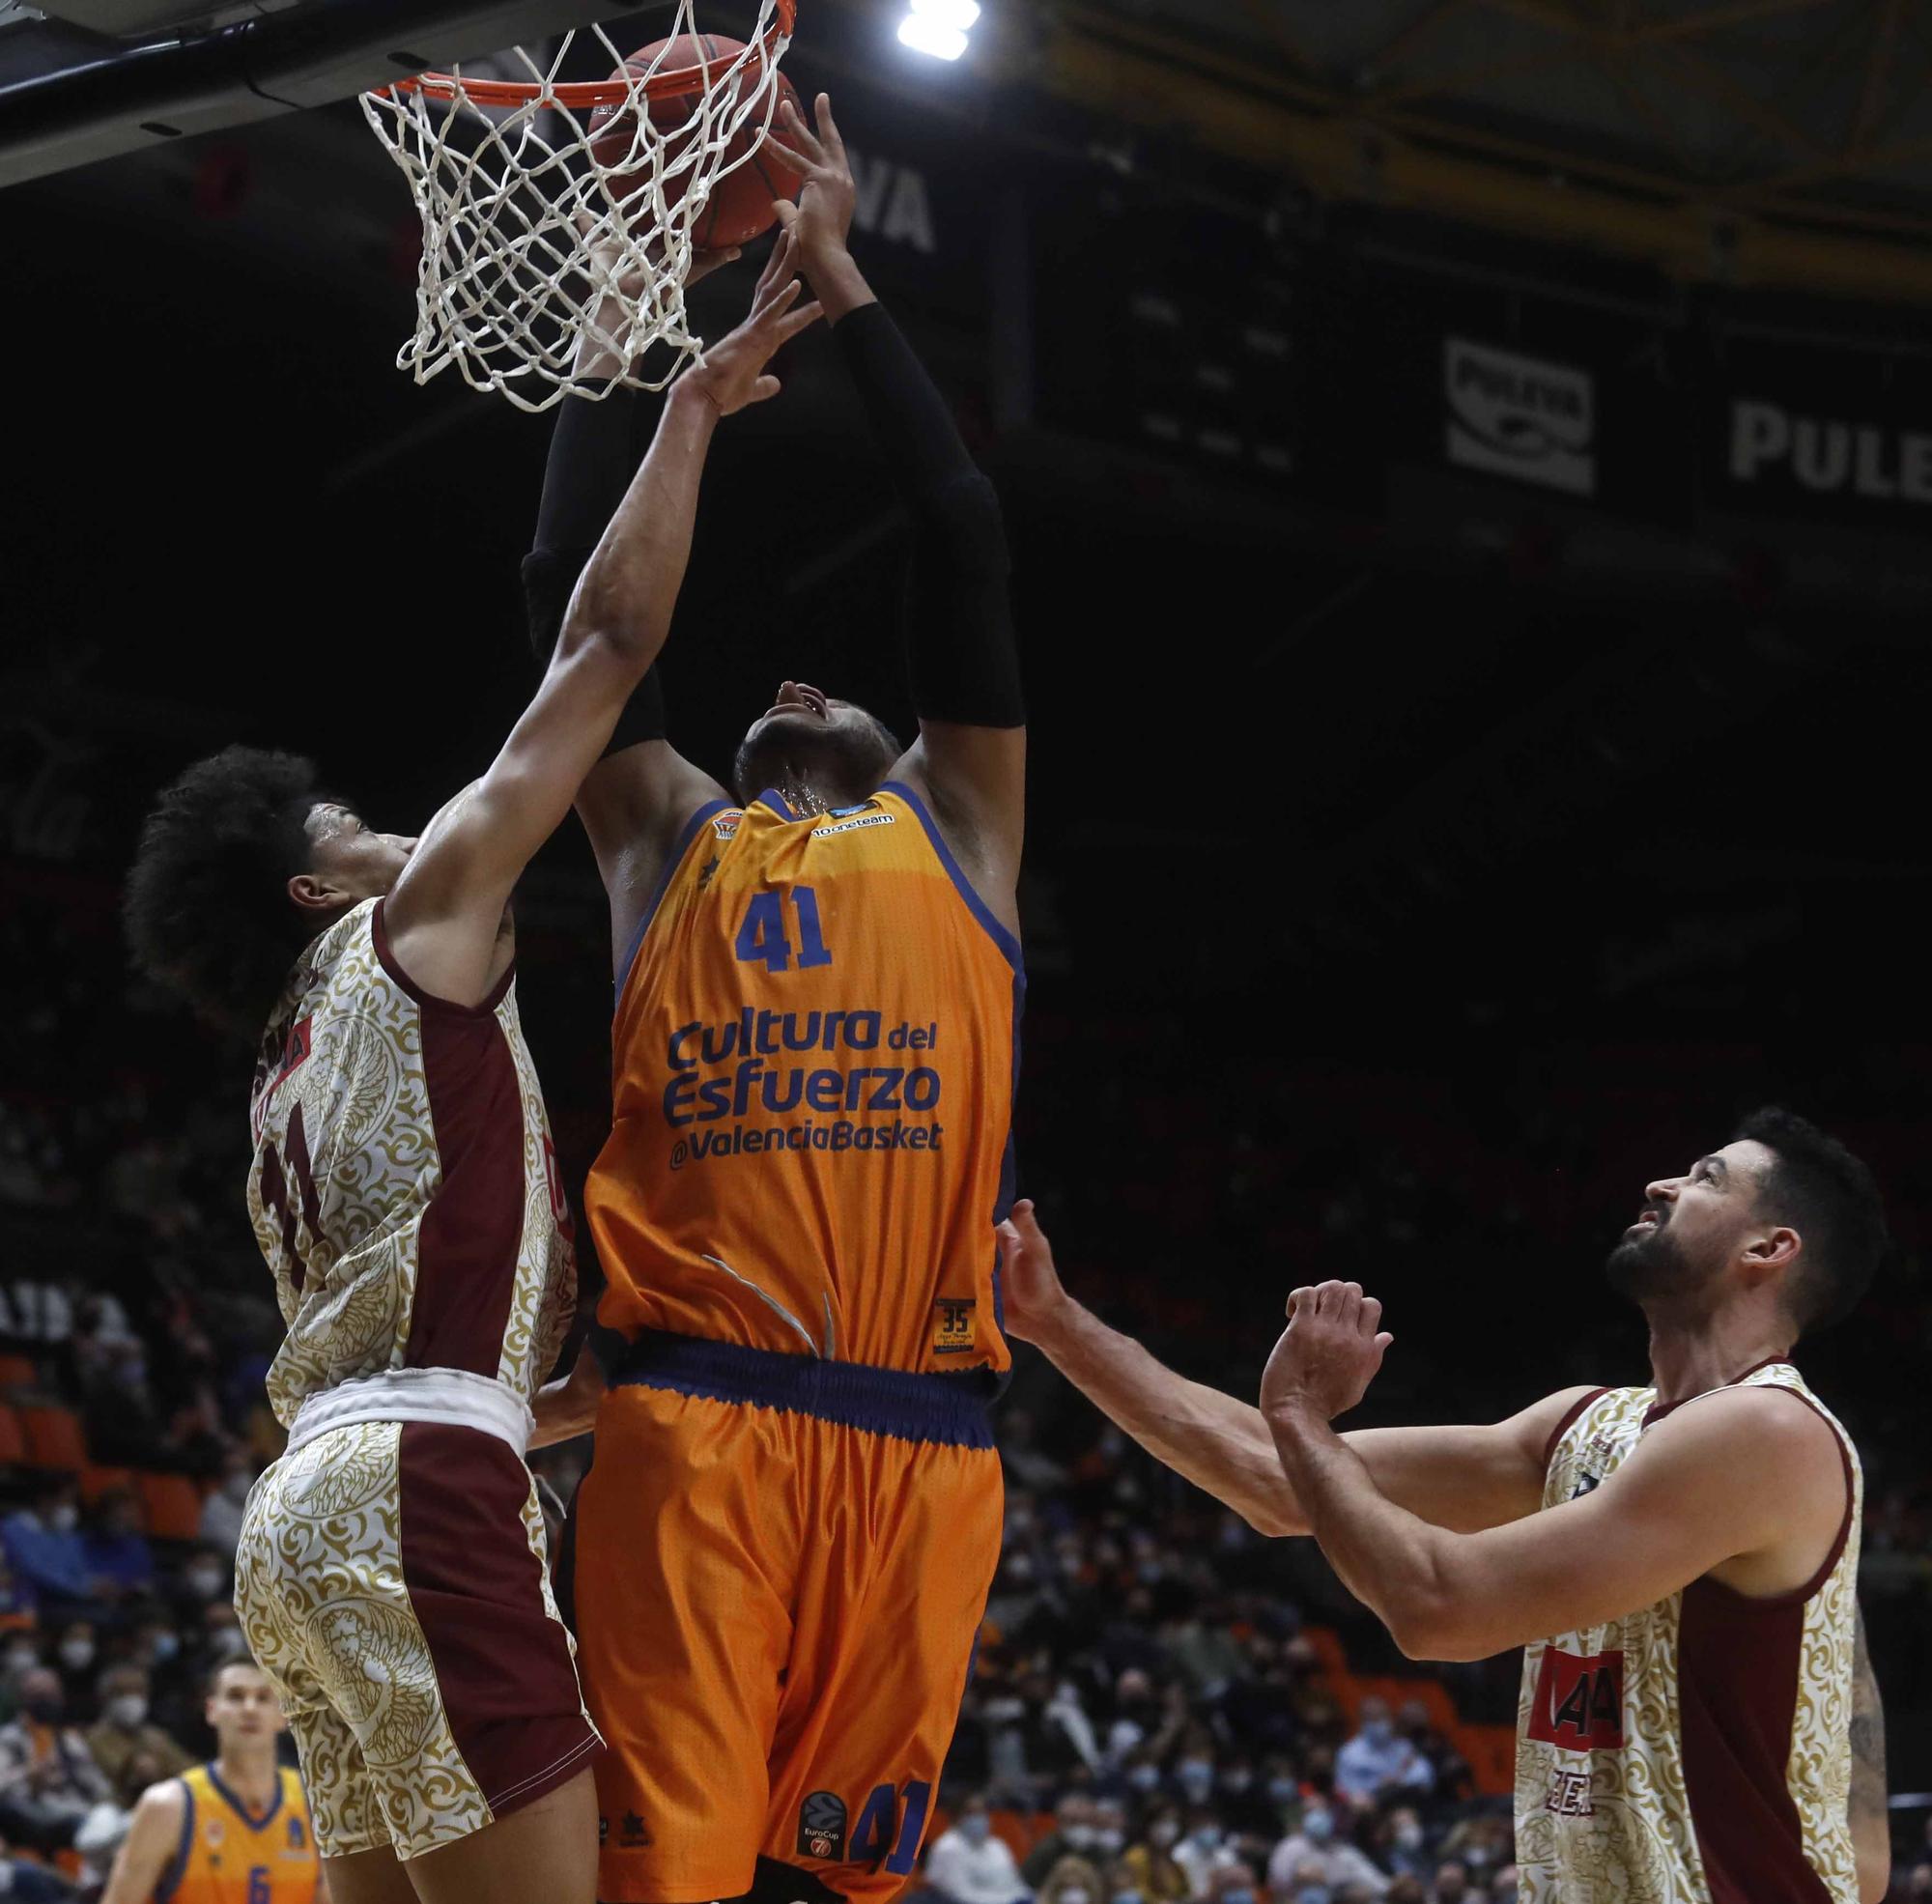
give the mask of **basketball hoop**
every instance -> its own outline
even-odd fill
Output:
[[[569,32],[543,65],[520,46],[508,58],[527,71],[527,79],[429,71],[362,96],[364,115],[409,180],[423,227],[415,331],[397,357],[419,384],[453,365],[471,387],[499,391],[524,411],[545,411],[571,390],[599,396],[615,384],[660,390],[700,346],[686,325],[685,285],[704,213],[722,180],[754,159],[779,99],[779,67],[794,24],[796,0],[760,0],[756,28],[748,44],[696,35],[693,0],[677,0],[671,34],[644,55],[620,53],[599,25],[582,31],[609,55],[610,78],[585,83],[559,79],[576,34]],[[597,357],[611,384],[575,384],[580,361]]]

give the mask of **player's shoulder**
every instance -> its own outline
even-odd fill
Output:
[[[143,1791],[134,1806],[133,1827],[153,1832],[179,1831],[191,1802],[190,1780],[198,1768],[189,1768],[187,1772],[155,1782]]]

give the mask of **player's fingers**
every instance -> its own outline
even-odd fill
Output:
[[[813,164],[823,163],[824,151],[819,139],[797,107],[789,99],[781,104],[780,117],[787,137],[794,140],[799,151],[810,155]]]
[[[790,170],[801,177],[801,181],[810,181],[817,168],[810,159],[787,145],[774,133],[767,132],[763,148],[769,150]]]
[[[779,341],[781,345],[810,327],[823,315],[822,306],[815,300],[786,315],[778,327]]]
[[[1375,1337],[1375,1345],[1378,1350],[1384,1352],[1392,1344],[1394,1339],[1392,1333],[1387,1331],[1381,1331]]]
[[[822,92],[818,95],[815,104],[820,137],[829,154],[843,167],[846,156],[842,138],[834,119],[829,94]]]
[[[788,291],[794,298],[803,288],[795,270],[795,242],[787,232],[777,245],[757,287],[753,308],[754,318],[763,318],[780,307]]]
[[[1360,1306],[1360,1320],[1365,1331],[1372,1334],[1378,1329],[1382,1306],[1378,1299],[1371,1297],[1363,1297]]]
[[[763,402],[779,394],[781,387],[780,380],[774,375],[767,374],[758,378],[753,386],[748,403]]]
[[[1287,1301],[1286,1312],[1291,1321],[1305,1309],[1310,1309],[1312,1314],[1312,1304],[1315,1292],[1304,1285],[1292,1291]]]
[[[787,235],[799,216],[797,204],[785,199],[773,200],[773,209],[780,223]]]

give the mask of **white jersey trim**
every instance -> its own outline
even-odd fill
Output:
[[[506,1383],[470,1372],[439,1368],[405,1368],[356,1378],[305,1398],[298,1411],[286,1452],[291,1455],[327,1432],[342,1427],[376,1422],[417,1422],[469,1427],[497,1436],[522,1457],[534,1430],[534,1413]]]

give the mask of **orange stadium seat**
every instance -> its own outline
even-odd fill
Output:
[[[130,1490],[133,1485],[132,1471],[125,1467],[96,1465],[91,1464],[81,1468],[80,1485],[83,1501],[90,1505],[95,1504],[105,1493],[121,1490]]]
[[[10,1406],[0,1403],[0,1466],[23,1464],[27,1457],[26,1439],[15,1409]]]
[[[40,1378],[38,1365],[31,1357],[14,1353],[0,1354],[0,1389],[35,1385]]]
[[[135,1482],[149,1535],[156,1539],[187,1542],[199,1539],[202,1497],[193,1481],[182,1474],[143,1472]]]
[[[27,1445],[26,1463],[39,1467],[77,1472],[87,1464],[85,1441],[78,1415],[67,1408],[49,1405],[36,1405],[17,1411]]]

